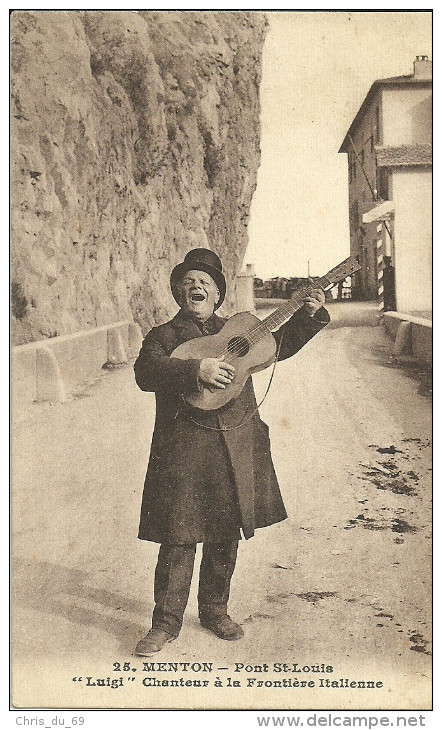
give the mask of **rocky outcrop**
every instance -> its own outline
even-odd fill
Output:
[[[133,317],[146,329],[177,311],[168,286],[169,271],[192,246],[210,247],[222,257],[230,284],[242,261],[247,243],[247,223],[259,160],[259,103],[260,59],[265,30],[265,16],[259,12],[173,11],[15,11],[12,16],[12,303],[14,344],[64,334]]]

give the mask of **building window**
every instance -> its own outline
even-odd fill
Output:
[[[364,166],[365,158],[365,156],[364,149],[362,149],[359,155],[360,162],[362,167]]]
[[[389,200],[389,176],[387,168],[377,168],[377,184],[378,198],[385,200]]]
[[[379,106],[377,106],[375,112],[375,140],[376,144],[380,144],[380,110]]]
[[[351,161],[350,165],[351,171],[350,175],[351,179],[355,180],[356,178],[356,170],[357,168],[356,157],[354,153],[351,153]]]
[[[350,183],[354,180],[356,179],[356,168],[357,166],[355,153],[352,150],[349,154],[349,181]]]
[[[350,211],[350,220],[351,230],[355,232],[358,230],[359,224],[359,210],[358,201],[354,201],[351,206]]]
[[[371,147],[371,152],[374,152],[374,134],[372,134],[370,139]]]

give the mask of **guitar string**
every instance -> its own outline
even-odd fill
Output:
[[[273,328],[283,323],[285,319],[293,314],[302,306],[304,297],[315,288],[325,288],[333,282],[325,275],[312,284],[301,289],[295,297],[274,312],[265,319],[254,326],[250,330],[240,337],[238,342],[234,345],[230,347],[226,347],[217,357],[222,357],[226,355],[233,355],[233,357],[242,357],[247,353],[251,345],[259,341],[263,335],[260,333],[264,330],[271,332]],[[339,267],[335,273],[334,280],[340,278],[344,272],[348,275],[348,271],[339,272]],[[298,308],[291,312],[294,303]],[[354,267],[353,265],[350,270],[353,271]],[[335,274],[338,273],[338,278]]]
[[[217,357],[222,357],[226,355],[232,355],[235,357],[242,357],[247,353],[251,345],[256,344],[263,335],[262,331],[265,330],[270,333],[274,327],[284,322],[290,314],[294,304],[298,305],[296,311],[302,306],[303,300],[300,295],[305,296],[308,291],[312,291],[314,287],[308,287],[300,291],[298,295],[270,315],[264,320],[260,322],[239,338],[239,341],[230,347],[226,347]]]
[[[290,314],[293,304],[297,304],[299,309],[302,305],[303,299],[292,298],[287,304],[283,306],[264,320],[256,325],[243,335],[240,338],[239,342],[230,347],[226,347],[217,357],[221,357],[228,354],[239,357],[246,354],[250,346],[259,341],[262,336],[261,331],[265,330],[269,332],[280,323],[282,324]],[[287,315],[284,311],[284,316],[281,316],[284,310],[287,310]]]
[[[264,320],[256,325],[243,335],[238,343],[230,348],[225,348],[218,357],[228,354],[236,355],[240,357],[246,353],[250,344],[255,344],[263,336],[259,333],[257,338],[253,337],[258,331],[265,330],[270,331],[279,324],[282,324],[286,318],[295,312],[291,312],[294,304],[298,305],[296,311],[302,306],[304,297],[315,288],[327,286],[330,282],[325,275],[312,285],[303,288],[298,292],[297,296],[290,300],[286,304],[279,308]]]
[[[266,398],[268,394],[274,375],[284,336],[284,332],[282,332],[269,381],[263,397],[251,413],[247,419],[246,417],[248,412],[247,409],[240,423],[231,427],[223,427],[219,428],[208,426],[197,421],[188,413],[184,413],[187,418],[195,424],[208,430],[225,432],[235,430],[241,427],[251,420]],[[279,316],[284,309],[290,310],[292,305],[296,298],[294,298],[267,318],[253,327],[248,334],[255,332],[255,333],[262,327],[267,328],[264,323],[270,321],[275,314]],[[311,286],[304,289],[300,292],[304,297],[306,292],[318,286],[321,279],[315,282],[315,287]],[[326,276],[321,278],[326,281],[326,287],[330,282]],[[184,403],[187,405],[184,397],[182,397]],[[302,307],[302,298],[300,301]],[[274,323],[277,324],[278,320]],[[250,344],[254,344],[252,341]],[[283,322],[286,317],[284,317]]]
[[[282,344],[284,333],[282,333],[273,365],[272,371],[269,380],[266,390],[263,397],[250,414],[248,418],[246,418],[248,414],[248,408],[246,411],[241,421],[234,426],[228,427],[213,427],[202,423],[193,418],[189,412],[183,411],[184,417],[186,417],[195,424],[207,430],[222,432],[227,432],[235,430],[243,426],[250,421],[261,406],[268,395],[275,372],[278,359]],[[183,396],[180,396],[187,407],[188,405]]]

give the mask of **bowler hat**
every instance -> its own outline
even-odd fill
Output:
[[[215,309],[221,306],[224,300],[226,292],[226,283],[225,278],[222,272],[222,263],[219,257],[213,251],[203,248],[196,248],[188,252],[185,257],[183,262],[173,268],[170,278],[170,283],[173,295],[178,304],[180,303],[176,286],[185,273],[191,270],[203,271],[209,274],[217,284],[220,294],[219,302],[215,305]]]

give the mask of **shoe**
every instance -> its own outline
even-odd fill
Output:
[[[211,631],[222,639],[231,641],[240,639],[244,636],[244,632],[240,625],[232,620],[227,614],[222,616],[204,617],[200,617],[200,622],[203,627]]]
[[[138,643],[135,650],[135,654],[139,656],[150,656],[160,651],[166,643],[173,642],[177,637],[161,629],[156,628],[152,628],[145,637],[142,638]]]

